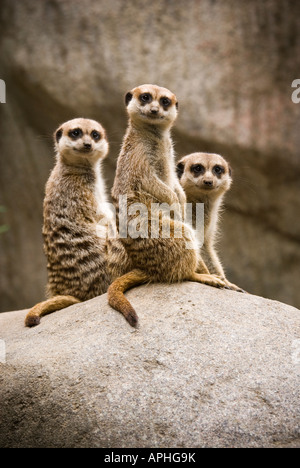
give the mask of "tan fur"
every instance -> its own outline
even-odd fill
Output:
[[[25,325],[28,327],[37,326],[40,322],[40,318],[45,315],[50,313],[56,311],[63,309],[69,306],[80,302],[79,300],[71,296],[56,296],[52,298],[37,304],[30,310],[26,317],[25,321]]]
[[[61,309],[78,302],[86,300],[105,293],[109,285],[113,279],[126,271],[126,253],[122,245],[106,238],[107,229],[111,222],[112,214],[107,205],[105,187],[101,172],[101,162],[106,156],[108,152],[108,144],[105,131],[98,122],[87,119],[75,119],[65,123],[59,127],[55,133],[56,164],[46,185],[46,192],[44,202],[44,222],[43,226],[44,248],[47,259],[48,279],[48,294],[50,298],[32,308],[28,314],[25,321],[26,326],[37,325],[43,315]],[[72,136],[71,132],[75,131],[79,133],[78,137]],[[108,254],[112,261],[108,263]]]
[[[177,165],[177,172],[182,186],[187,196],[187,202],[193,204],[193,227],[196,227],[195,213],[196,213],[195,207],[196,203],[204,203],[204,243],[200,252],[202,258],[210,273],[218,275],[225,281],[227,286],[236,290],[241,291],[241,289],[228,281],[225,277],[224,270],[215,247],[220,214],[225,194],[230,188],[232,182],[231,171],[229,164],[223,157],[217,154],[209,153],[193,153],[182,158]],[[201,272],[201,265],[199,269]]]
[[[147,206],[149,221],[151,203],[165,203],[175,206],[179,213],[184,212],[186,198],[176,176],[174,159],[173,146],[170,134],[170,130],[177,116],[177,100],[175,95],[167,89],[150,84],[146,84],[135,88],[126,95],[126,101],[129,118],[128,126],[118,160],[116,174],[112,194],[115,205],[119,209],[119,196],[127,195],[129,208],[133,203],[142,203]],[[151,222],[148,221],[148,238],[130,239],[132,238],[121,239],[132,265],[133,270],[117,280],[109,287],[108,296],[110,305],[120,311],[126,310],[138,320],[133,308],[124,297],[124,292],[130,287],[150,281],[171,283],[187,280],[196,281],[218,287],[224,286],[223,280],[208,274],[197,274],[198,254],[194,230],[176,219],[172,219],[163,213],[160,217],[159,235],[157,239],[151,237]],[[170,225],[170,238],[162,238],[162,229],[165,223]],[[177,227],[182,231],[185,226],[182,238],[174,238],[174,232]],[[186,249],[186,242],[194,243],[192,249]],[[147,93],[150,98],[148,102],[143,102],[143,98]],[[166,99],[170,100],[168,105],[164,105]]]

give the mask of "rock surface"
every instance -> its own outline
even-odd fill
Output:
[[[135,306],[140,318],[139,328],[135,331],[125,321],[123,317],[108,306],[105,295],[45,317],[37,328],[24,329],[23,322],[26,311],[6,313],[0,315],[0,337],[6,344],[6,362],[0,363],[0,447],[162,447],[300,447],[299,414],[300,341],[299,310],[281,303],[250,295],[215,289],[193,283],[184,283],[179,285],[154,285],[140,287],[129,292],[128,297]]]
[[[292,0],[281,2],[277,0],[242,2],[235,0],[223,2],[191,0],[169,0],[146,1],[68,0],[1,0],[0,21],[0,78],[7,82],[7,103],[0,106],[0,206],[6,207],[6,213],[0,212],[0,225],[7,224],[11,228],[0,236],[0,311],[30,306],[42,299],[46,280],[46,263],[43,255],[41,229],[44,186],[53,165],[52,134],[61,121],[79,116],[99,119],[107,129],[111,151],[104,170],[110,187],[114,176],[115,162],[126,126],[126,119],[123,102],[126,91],[141,83],[153,82],[169,88],[177,94],[179,101],[179,116],[174,131],[175,149],[179,157],[193,151],[219,152],[229,159],[233,168],[234,185],[227,199],[227,208],[222,227],[221,255],[231,280],[253,293],[273,298],[300,307],[299,269],[300,263],[300,196],[300,134],[299,129],[300,105],[292,102],[292,81],[300,77],[300,26],[299,3]]]

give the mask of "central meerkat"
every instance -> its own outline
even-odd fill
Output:
[[[170,132],[172,126],[177,116],[178,105],[176,96],[172,92],[165,88],[150,84],[146,84],[135,88],[126,94],[125,100],[129,117],[128,126],[118,160],[115,179],[112,191],[112,197],[118,213],[120,209],[119,197],[127,195],[128,211],[133,203],[141,203],[146,206],[150,216],[152,204],[163,203],[170,205],[177,206],[180,213],[184,212],[186,197],[176,175],[173,147]],[[132,325],[136,324],[138,319],[135,311],[123,294],[126,290],[137,285],[149,282],[160,282],[169,283],[180,282],[185,280],[194,281],[217,287],[225,287],[225,283],[221,279],[209,274],[195,273],[199,262],[198,248],[194,229],[176,218],[173,219],[164,212],[160,217],[158,238],[152,238],[151,233],[151,216],[148,222],[149,236],[145,238],[132,239],[129,237],[121,239],[132,265],[132,270],[112,283],[108,291],[108,299],[111,306],[122,313]],[[166,222],[170,227],[170,238],[162,238],[162,227]],[[182,232],[182,236],[178,238],[174,236],[174,230]],[[192,244],[192,248],[186,248],[187,243]]]

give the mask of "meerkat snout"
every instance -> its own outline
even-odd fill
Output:
[[[213,187],[213,180],[210,180],[204,179],[203,182],[204,187],[208,189],[214,188]]]
[[[88,151],[87,152],[91,151],[92,147],[92,144],[88,143],[84,143],[83,146],[84,150]]]
[[[152,107],[150,110],[151,114],[157,114],[159,110],[158,107]]]

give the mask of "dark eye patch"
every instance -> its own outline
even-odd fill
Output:
[[[128,92],[125,97],[125,102],[127,107],[128,105],[131,100],[133,96],[131,92]]]
[[[82,137],[83,133],[81,129],[79,128],[75,128],[77,129],[70,130],[68,134],[70,138],[74,139],[74,140],[79,138]]]
[[[213,168],[212,172],[216,175],[220,177],[224,172],[225,174],[225,168],[223,166],[219,165],[215,165]]]
[[[140,103],[141,102],[143,104],[147,104],[152,102],[152,97],[150,93],[144,93],[139,96]]]
[[[169,107],[171,104],[172,103],[170,99],[166,97],[162,97],[160,100],[160,104],[165,108]]]
[[[191,166],[190,171],[195,175],[193,176],[198,176],[204,173],[205,171],[205,169],[203,165],[199,164],[196,164]]]
[[[63,132],[62,128],[61,130],[60,128],[56,133],[56,142],[58,143],[62,136]]]
[[[184,164],[181,162],[180,161],[177,165],[176,170],[177,175],[180,180],[184,172]]]
[[[94,140],[95,141],[99,141],[101,139],[101,135],[98,131],[94,130],[91,132],[91,136]]]

